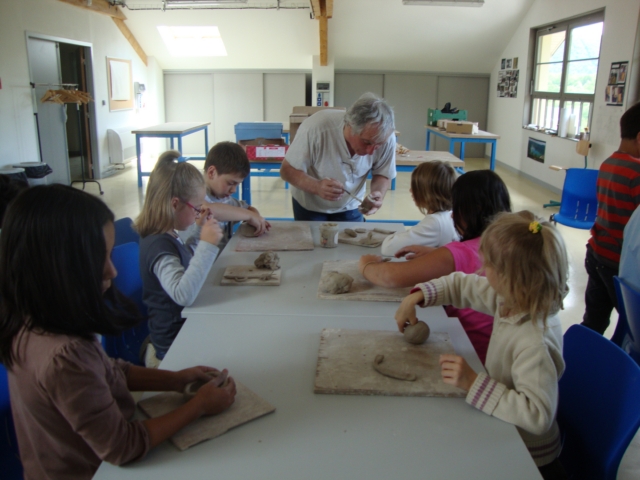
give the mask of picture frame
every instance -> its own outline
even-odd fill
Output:
[[[107,57],[107,70],[108,88],[109,110],[114,111],[128,110],[133,109],[134,105],[133,83],[132,70],[132,60]]]
[[[528,140],[527,153],[527,157],[537,162],[544,163],[545,157],[546,146],[546,142],[531,137],[530,136]]]
[[[605,103],[609,106],[619,106],[623,105],[626,83],[628,67],[629,61],[622,61],[620,62],[613,62],[611,66],[608,83],[605,90]]]

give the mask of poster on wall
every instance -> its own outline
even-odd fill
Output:
[[[516,98],[519,78],[519,70],[509,69],[505,70],[500,70],[498,75],[497,96],[505,98]],[[507,59],[510,61],[512,59]]]
[[[616,106],[620,106],[623,104],[628,68],[628,61],[623,62],[616,62],[612,63],[609,77],[608,84],[605,90],[605,101],[607,105]]]
[[[133,109],[133,91],[132,68],[132,60],[120,59],[107,57],[107,74],[108,86],[109,110],[113,111]]]
[[[527,157],[540,163],[544,163],[545,154],[546,146],[546,142],[529,137],[527,151]]]

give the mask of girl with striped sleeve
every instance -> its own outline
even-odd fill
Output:
[[[548,222],[538,222],[530,211],[500,214],[482,235],[480,249],[485,277],[457,272],[416,286],[402,303],[395,316],[400,331],[404,331],[405,325],[417,323],[415,307],[449,304],[459,308],[470,308],[494,316],[493,330],[487,352],[485,366],[488,373],[476,373],[461,356],[441,355],[440,362],[443,381],[468,391],[466,402],[477,409],[515,425],[545,479],[566,478],[558,457],[561,446],[559,429],[555,419],[558,401],[558,381],[565,368],[562,353],[562,329],[558,313],[568,290],[568,261],[565,245],[558,231]]]

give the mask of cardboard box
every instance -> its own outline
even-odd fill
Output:
[[[477,122],[456,122],[448,121],[446,125],[445,129],[447,133],[466,134],[478,134],[478,126]]]
[[[317,112],[322,110],[329,109],[333,109],[345,111],[347,109],[344,107],[326,107],[294,106],[291,114],[290,115],[290,123],[289,127],[290,137],[289,143],[291,144],[300,125],[305,119]]]
[[[245,149],[249,160],[255,160],[282,161],[286,154],[288,147],[282,138],[278,139],[270,139],[259,138],[255,139],[239,141],[238,143]]]

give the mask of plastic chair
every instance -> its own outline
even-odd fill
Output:
[[[133,220],[128,217],[124,217],[114,222],[115,230],[115,241],[114,245],[117,246],[127,243],[132,242],[139,243],[140,237],[138,233],[132,228]]]
[[[619,320],[611,340],[634,359],[639,366],[640,364],[640,293],[625,281],[615,275],[614,282],[618,304]]]
[[[23,478],[23,471],[18,449],[13,420],[11,411],[7,372],[4,365],[0,364],[0,464],[2,472],[2,478],[8,480],[17,480]]]
[[[598,204],[597,201],[597,190],[596,186],[598,174],[598,170],[592,169],[570,168],[566,170],[566,175],[561,198],[559,213],[550,216],[550,221],[563,224],[573,228],[586,229],[591,229],[596,217]]]
[[[558,421],[564,440],[560,461],[573,479],[584,479],[615,480],[620,462],[629,444],[640,426],[640,367],[616,345],[601,335],[581,325],[572,325],[564,335],[564,357],[566,369],[559,382]]]
[[[118,273],[117,277],[113,281],[118,290],[134,302],[145,318],[148,310],[142,300],[142,281],[139,269],[139,245],[135,242],[130,242],[125,244],[114,247],[112,251],[111,259]],[[106,335],[102,337],[102,344],[105,351],[111,358],[120,358],[137,365],[144,366],[143,357],[143,345],[149,334],[148,324],[146,317],[143,322],[117,336]]]

